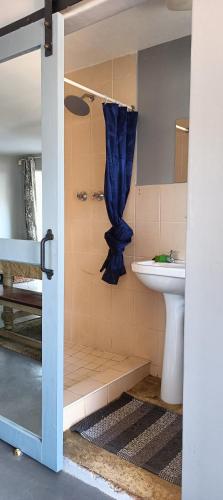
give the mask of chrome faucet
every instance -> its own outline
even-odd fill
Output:
[[[171,263],[174,263],[175,261],[175,253],[172,249],[171,251],[170,249],[168,261]]]

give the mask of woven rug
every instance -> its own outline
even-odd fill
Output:
[[[124,459],[157,475],[161,478],[177,485],[181,485],[182,455],[182,416],[158,406],[153,405],[136,399],[125,392],[119,399],[109,404],[73,426],[70,430],[77,432],[84,438],[98,446]]]

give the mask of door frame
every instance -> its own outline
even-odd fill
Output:
[[[43,19],[1,37],[0,48],[0,63],[41,48],[41,66],[42,154],[43,192],[43,236],[49,227],[53,230],[54,240],[47,244],[46,253],[46,266],[54,269],[54,276],[50,282],[43,274],[42,359],[42,433],[41,438],[4,417],[0,415],[0,439],[21,450],[26,454],[57,472],[63,468],[63,360],[64,316],[64,101],[64,19],[61,13],[55,13],[53,17],[53,54],[49,57],[45,57],[44,41],[45,35],[45,28]],[[31,241],[0,239],[0,259],[18,262],[27,262],[40,265],[40,243]]]

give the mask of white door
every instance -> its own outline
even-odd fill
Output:
[[[63,178],[64,166],[63,142],[64,44],[63,15],[53,14],[53,54],[45,58],[44,39],[45,35],[44,20],[38,21],[0,38],[0,272],[3,276],[0,297],[1,316],[0,325],[0,438],[42,463],[56,471],[62,469],[63,459],[63,325],[64,303],[64,257],[63,252],[64,236],[63,223],[64,187]],[[54,272],[48,273],[40,271],[40,257],[43,265]],[[50,240],[41,239],[48,235]]]

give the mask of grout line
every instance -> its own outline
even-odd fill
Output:
[[[130,369],[128,372],[120,372],[120,376],[115,378],[112,380],[108,382],[104,383],[102,382],[100,386],[96,389],[92,390],[88,393],[86,394],[80,395],[80,398],[72,402],[65,406],[64,405],[64,409],[74,404],[78,401],[83,400],[90,395],[92,395],[96,393],[102,389],[108,387],[114,383],[114,382],[118,381],[123,378],[145,367],[147,364],[151,366],[151,361],[147,361],[147,362],[140,366],[139,367]],[[75,391],[71,391],[68,386],[66,389],[67,390],[76,394]],[[96,380],[95,381],[100,383],[100,381]]]

